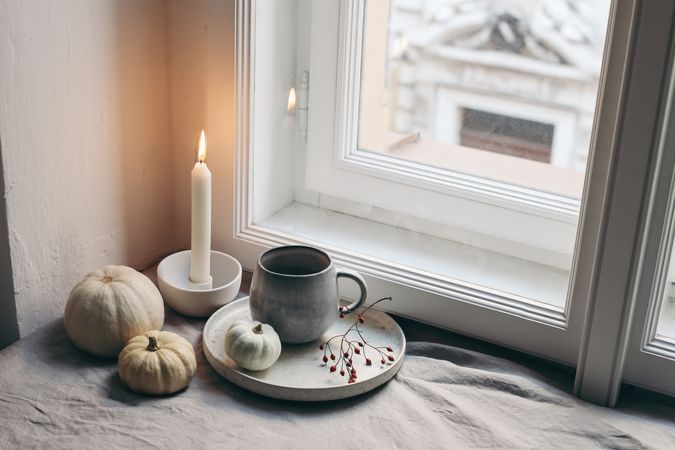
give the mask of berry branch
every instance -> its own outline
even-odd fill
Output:
[[[323,361],[327,366],[329,360],[331,361],[329,371],[333,373],[338,371],[341,376],[349,375],[348,383],[354,383],[357,378],[357,372],[353,361],[354,355],[361,355],[366,365],[371,367],[372,361],[367,355],[368,350],[374,351],[379,359],[382,365],[395,361],[392,348],[387,346],[373,346],[363,335],[362,330],[358,326],[365,323],[364,314],[373,307],[384,300],[392,301],[392,297],[384,297],[371,304],[359,313],[354,323],[343,334],[335,335],[319,346],[319,349],[323,351]],[[345,307],[339,306],[339,316],[341,319],[345,317]],[[356,335],[354,341],[349,338],[350,333]],[[332,342],[339,339],[339,346]]]

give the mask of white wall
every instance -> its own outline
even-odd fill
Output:
[[[174,212],[174,229],[178,248],[188,248],[190,243],[190,171],[194,164],[194,151],[201,128],[205,128],[207,135],[207,163],[212,173],[212,248],[220,251],[233,252],[227,243],[232,241],[232,202],[234,198],[234,146],[235,134],[234,99],[235,0],[205,0],[198,2],[189,2],[182,0],[169,0],[170,96],[172,152],[174,164],[173,180]]]
[[[206,162],[212,172],[213,184],[218,183],[222,172],[215,171],[213,162],[219,152],[213,144],[211,133],[206,124],[206,35],[205,14],[206,2],[192,2],[180,0],[169,0],[168,28],[170,85],[171,137],[172,157],[174,162],[173,175],[174,219],[176,242],[180,248],[188,248],[190,244],[190,173],[195,161],[195,150],[200,131],[207,128],[207,155]],[[214,188],[213,199],[213,209],[217,208],[219,197]]]
[[[56,2],[35,0],[0,0],[0,133],[9,242],[18,326],[21,336],[61,314],[69,291],[76,281],[90,270],[109,263],[127,264],[140,269],[174,249],[171,136],[168,93],[167,4],[164,0],[65,0]],[[6,285],[0,284],[0,330],[11,325],[11,304]],[[7,264],[0,258],[0,269],[7,273]]]

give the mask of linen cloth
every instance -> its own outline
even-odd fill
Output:
[[[168,311],[164,329],[185,336],[195,347],[199,367],[190,387],[174,396],[155,398],[134,394],[121,384],[114,361],[95,358],[75,349],[58,320],[0,352],[0,448],[106,448],[168,448],[187,449],[210,448],[296,449],[473,448],[675,448],[675,408],[651,401],[623,404],[616,411],[584,402],[558,389],[539,374],[506,360],[444,345],[409,341],[407,357],[399,374],[386,385],[360,397],[318,404],[296,403],[264,398],[240,389],[220,377],[206,362],[201,345],[202,320],[188,319]]]

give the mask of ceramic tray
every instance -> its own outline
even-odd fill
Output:
[[[251,320],[248,296],[228,304],[217,311],[207,321],[203,333],[203,347],[208,362],[221,376],[240,387],[262,395],[280,399],[302,401],[320,401],[341,399],[358,395],[369,391],[385,383],[393,377],[400,368],[403,362],[406,344],[405,336],[396,322],[385,313],[371,309],[365,315],[365,324],[359,326],[368,342],[376,346],[390,346],[393,350],[395,361],[382,365],[376,351],[366,348],[367,354],[373,362],[372,366],[366,366],[364,358],[359,355],[354,355],[353,362],[358,374],[357,382],[348,384],[348,378],[329,372],[329,367],[322,360],[323,354],[318,345],[326,339],[307,344],[284,344],[280,358],[273,366],[264,371],[253,372],[240,368],[224,351],[224,337],[227,330],[234,321],[243,319]],[[334,325],[324,334],[325,338],[344,333],[354,322],[355,316],[349,314],[343,319],[337,319]],[[352,332],[350,339],[355,339]]]

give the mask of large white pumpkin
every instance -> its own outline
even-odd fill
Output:
[[[132,337],[140,335],[147,331],[161,329],[164,321],[164,308],[161,295],[150,279],[130,267],[110,265],[90,273],[73,288],[67,302],[64,316],[66,332],[78,348],[100,357],[109,358],[116,357],[120,351]]]

